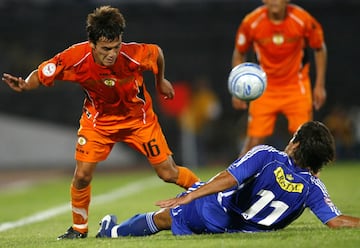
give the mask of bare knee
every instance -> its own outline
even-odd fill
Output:
[[[86,173],[80,172],[82,171],[77,171],[74,173],[73,180],[73,184],[75,188],[80,189],[87,187],[90,183],[92,179],[92,175]]]
[[[153,219],[155,224],[159,230],[170,230],[171,228],[171,224],[172,222],[170,214],[170,209],[166,208],[168,209],[162,209],[155,213]]]

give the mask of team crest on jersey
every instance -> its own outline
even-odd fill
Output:
[[[282,34],[278,33],[276,34],[274,34],[272,38],[273,43],[277,45],[280,45],[284,43],[284,36]]]
[[[290,192],[301,193],[304,187],[305,186],[301,183],[294,183],[288,180],[290,174],[286,175],[281,167],[278,167],[278,168],[274,170],[275,177],[277,182],[282,189],[288,192]]]
[[[87,142],[86,138],[82,136],[79,136],[78,139],[78,141],[77,141],[79,145],[85,145]]]
[[[286,179],[290,181],[294,180],[293,176],[290,174],[286,174]]]
[[[102,82],[107,86],[111,87],[115,86],[115,82],[117,82],[113,79],[106,79]]]
[[[42,72],[46,77],[50,77],[51,76],[55,73],[56,69],[56,65],[53,63],[48,63],[43,67]]]

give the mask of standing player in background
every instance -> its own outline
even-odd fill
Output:
[[[244,154],[254,146],[265,142],[266,138],[273,134],[277,115],[282,114],[286,116],[288,123],[288,131],[293,134],[301,124],[313,118],[312,107],[318,110],[322,107],[326,100],[325,77],[327,58],[327,54],[322,27],[308,12],[296,5],[289,4],[289,0],[263,0],[264,5],[254,10],[245,17],[239,27],[236,36],[232,60],[232,67],[247,61],[247,53],[253,48],[259,63],[267,75],[267,88],[263,95],[249,104],[247,136],[240,154]],[[308,48],[313,48],[316,72],[316,77],[313,92],[311,90],[311,83],[309,73],[310,68],[309,57],[307,53]],[[238,110],[244,110],[248,108],[248,103],[233,97],[232,102],[234,108]]]
[[[215,91],[212,89],[210,80],[207,77],[203,76],[195,79],[191,84],[191,95],[189,103],[179,117],[179,121],[181,129],[182,160],[185,164],[199,165],[205,165],[208,163],[207,159],[209,156],[207,146],[208,137],[211,135],[211,122],[219,118],[221,111],[221,105],[218,97]]]
[[[72,207],[73,225],[62,235],[57,239],[67,239],[86,238],[88,231],[88,211],[91,194],[91,181],[98,162],[105,160],[116,142],[124,142],[145,156],[160,178],[166,182],[174,183],[186,189],[199,180],[197,176],[188,168],[177,166],[173,160],[172,155],[153,109],[151,97],[145,86],[142,73],[146,70],[152,71],[155,77],[155,81],[158,92],[168,99],[173,99],[175,93],[171,84],[164,76],[165,64],[161,48],[154,44],[126,43],[122,42],[122,36],[125,26],[125,19],[118,9],[107,6],[101,6],[88,15],[86,28],[89,41],[76,44],[58,54],[52,58],[42,63],[25,79],[4,73],[2,79],[6,83],[14,90],[19,92],[36,89],[41,85],[50,86],[54,84],[55,80],[69,81],[79,84],[85,92],[85,99],[79,128],[75,154],[76,166],[70,190]]]
[[[145,236],[154,234],[162,230],[171,230],[174,235],[187,235],[196,234],[273,231],[284,228],[296,220],[303,212],[308,207],[320,221],[331,228],[353,227],[360,228],[360,218],[342,214],[332,202],[325,186],[320,179],[315,176],[322,168],[334,159],[335,155],[334,139],[329,130],[324,124],[316,121],[310,121],[302,125],[294,135],[283,152],[266,145],[260,145],[252,149],[244,156],[236,160],[225,170],[219,173],[206,183],[198,183],[177,197],[167,200],[159,201],[157,205],[164,208],[159,211],[136,215],[118,224],[115,215],[107,215],[100,221],[101,225],[97,237]]]

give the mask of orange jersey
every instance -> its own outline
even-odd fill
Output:
[[[78,83],[85,91],[84,113],[86,114],[87,123],[92,123],[92,125],[109,131],[141,124],[145,123],[156,118],[152,106],[152,99],[145,86],[142,73],[146,70],[151,70],[155,75],[158,71],[157,60],[159,53],[158,46],[151,44],[129,43],[122,43],[116,63],[110,67],[106,67],[95,63],[92,54],[92,49],[88,41],[74,45],[41,64],[38,68],[38,75],[42,84],[46,86],[51,86],[57,80],[70,81],[74,83]]]
[[[307,12],[298,6],[289,4],[287,7],[287,16],[281,23],[275,24],[268,19],[267,14],[267,6],[262,6],[256,9],[247,15],[239,26],[236,37],[236,47],[238,51],[244,53],[252,47],[256,53],[260,64],[267,74],[268,82],[268,86],[267,90],[277,90],[280,84],[283,90],[286,86],[290,87],[294,86],[298,87],[299,81],[308,77],[309,67],[303,64],[304,50],[307,46],[314,49],[321,48],[324,43],[324,39],[323,30],[320,24]]]

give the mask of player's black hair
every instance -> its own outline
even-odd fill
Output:
[[[96,44],[98,40],[102,37],[109,41],[117,40],[123,32],[126,26],[125,19],[118,9],[110,6],[102,6],[97,8],[93,12],[88,15],[87,20],[87,24],[86,29],[88,36],[88,40],[93,43]]]
[[[296,133],[292,141],[294,143],[299,143],[298,147],[295,150],[293,156],[294,159],[297,164],[302,167],[309,167],[315,174],[319,172],[323,166],[335,159],[335,142],[333,137],[330,131],[325,125],[318,121],[311,121],[302,125]]]

